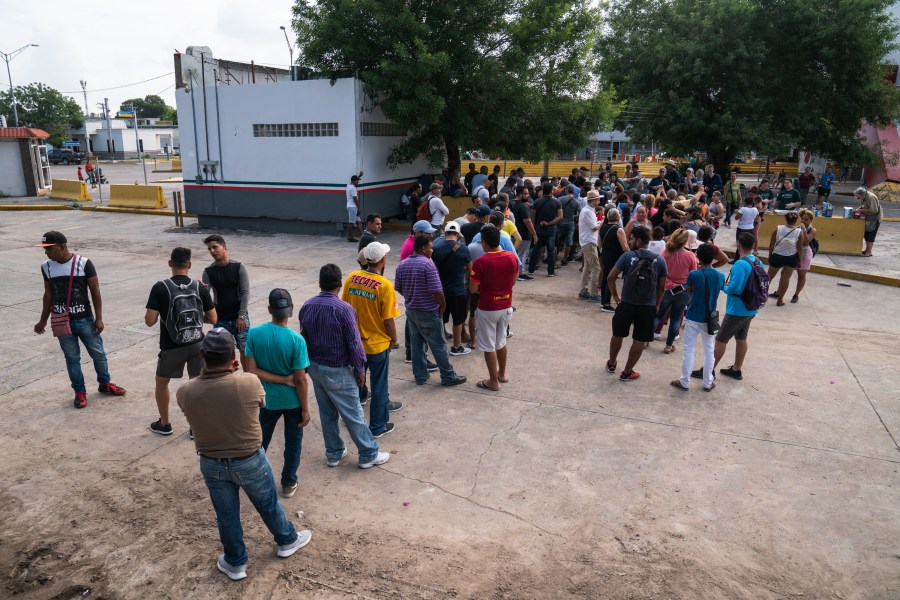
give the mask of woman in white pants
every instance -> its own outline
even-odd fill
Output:
[[[704,391],[711,391],[714,387],[714,356],[715,334],[708,331],[708,319],[711,312],[716,310],[718,295],[724,284],[725,278],[721,272],[711,266],[716,257],[716,250],[712,245],[704,244],[697,249],[697,258],[702,268],[690,273],[685,285],[692,296],[685,317],[683,340],[684,355],[682,365],[681,378],[669,382],[673,387],[685,391],[689,389],[690,378],[702,375]],[[695,357],[695,344],[700,336],[704,355],[703,368],[693,372]]]

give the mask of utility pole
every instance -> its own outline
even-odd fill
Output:
[[[38,44],[28,44],[20,48],[9,53],[0,52],[0,56],[6,63],[9,81],[11,100],[14,112],[14,119],[17,128],[19,125],[15,94],[15,90],[12,83],[10,67],[9,66],[9,62],[29,47],[38,47]]]
[[[84,80],[80,80],[80,84],[82,88],[85,108],[85,117],[84,121],[85,137],[85,151],[87,156],[92,156],[91,146],[89,136],[87,120],[89,112],[86,89],[87,82]]]
[[[108,98],[104,98],[104,108],[105,116],[107,127],[107,137],[111,151],[112,155],[112,159],[111,160],[115,158],[115,143],[112,137],[108,102]]]
[[[285,26],[280,26],[280,28],[283,32],[289,49],[290,59],[289,70],[290,76],[290,80],[294,82],[293,53],[293,48],[288,37]]]
[[[138,152],[142,163],[144,179],[145,185],[149,185],[148,184],[145,161],[144,160],[143,152],[141,151],[139,138],[137,117],[135,108],[132,102],[131,107],[133,118],[135,132],[136,144],[136,149]]]

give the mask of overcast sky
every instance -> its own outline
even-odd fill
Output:
[[[0,51],[8,53],[31,42],[40,45],[26,50],[10,62],[13,85],[44,83],[74,98],[84,111],[84,102],[79,80],[87,81],[89,112],[99,113],[97,106],[106,96],[113,111],[126,99],[154,94],[160,95],[170,106],[174,106],[173,54],[176,49],[183,53],[189,45],[209,46],[215,57],[287,68],[289,61],[288,49],[280,25],[286,26],[292,43],[295,37],[289,30],[293,0],[157,0],[153,2],[126,2],[107,0],[0,0]],[[0,60],[0,89],[8,89],[6,65]],[[152,79],[158,79],[117,89],[107,89]]]

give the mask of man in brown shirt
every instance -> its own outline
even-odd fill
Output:
[[[262,433],[259,421],[259,408],[265,406],[265,394],[257,375],[237,372],[239,362],[234,358],[235,342],[232,334],[222,328],[215,328],[204,337],[200,351],[206,365],[200,377],[185,384],[176,393],[177,402],[192,428],[197,451],[200,456],[200,469],[208,488],[215,512],[224,553],[218,557],[217,568],[233,580],[245,579],[248,559],[241,526],[239,489],[243,489],[272,534],[278,547],[277,555],[285,559],[307,544],[311,538],[310,530],[297,531],[287,518],[278,500],[272,468],[261,449]]]

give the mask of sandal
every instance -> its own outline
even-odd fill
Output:
[[[482,380],[482,381],[477,382],[476,387],[486,390],[495,392],[499,392],[500,388],[499,387],[495,388],[491,386],[486,383],[486,380]]]
[[[683,391],[687,391],[690,389],[681,384],[680,380],[673,380],[669,382],[672,387],[673,387]]]
[[[785,304],[785,302],[781,300],[779,300],[776,304],[776,306],[784,306]]]
[[[509,379],[507,378],[498,378],[499,382],[502,383],[509,383]]]
[[[703,388],[704,392],[711,392],[716,387],[714,382],[708,388],[706,387]]]
[[[666,346],[663,351],[663,353],[668,354],[674,353],[675,349],[674,346]]]
[[[792,297],[790,301],[792,303],[798,303],[799,299],[796,295]]]

